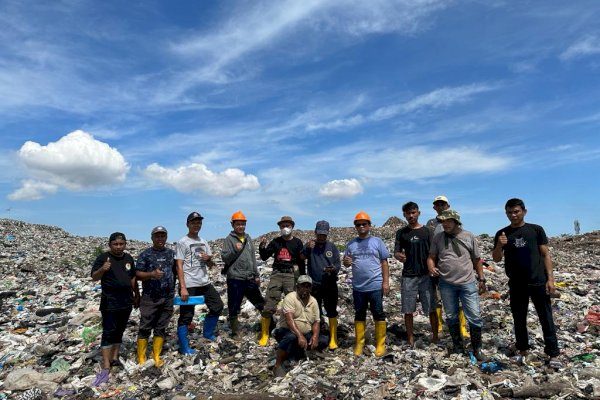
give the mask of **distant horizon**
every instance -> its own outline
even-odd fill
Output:
[[[300,228],[311,229],[322,218],[337,226],[351,225],[354,215],[364,209],[378,226],[390,215],[402,216],[401,205],[412,200],[420,205],[423,221],[433,217],[432,198],[445,194],[470,232],[492,234],[508,224],[503,207],[508,198],[523,198],[528,210],[526,221],[541,225],[549,236],[572,233],[575,218],[586,233],[600,228],[598,172],[600,168],[600,29],[600,8],[595,0],[540,2],[421,0],[346,0],[190,2],[145,1],[125,8],[120,1],[37,2],[8,0],[0,2],[2,60],[0,70],[0,215],[64,228],[76,235],[106,236],[117,229],[145,241],[153,226],[165,225],[174,239],[184,235],[186,214],[196,210],[205,216],[202,235],[210,239],[226,236],[230,217],[237,209],[247,214],[249,234],[276,230],[279,217],[291,214]]]

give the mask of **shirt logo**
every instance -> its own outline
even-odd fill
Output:
[[[524,238],[516,238],[515,241],[515,247],[517,248],[521,248],[526,246],[526,242]]]
[[[419,241],[419,237],[415,235],[416,236],[413,236],[410,240],[411,242],[415,242]]]
[[[332,251],[326,251],[325,254],[326,257],[331,257],[329,258],[333,257],[333,255]]]
[[[132,270],[131,269],[131,267],[130,263],[126,263],[125,265],[125,269],[128,271]]]
[[[284,247],[284,248],[281,249],[278,255],[278,259],[282,261],[291,261],[292,259],[291,255],[288,250],[288,249]]]

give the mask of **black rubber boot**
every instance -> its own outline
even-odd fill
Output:
[[[464,354],[464,348],[462,338],[460,334],[460,327],[457,323],[457,325],[449,325],[448,328],[452,340],[453,346],[451,352],[457,354]]]
[[[472,325],[469,325],[470,331],[472,349],[474,357],[479,361],[487,361],[487,359],[482,352],[482,331],[481,327],[477,327]]]

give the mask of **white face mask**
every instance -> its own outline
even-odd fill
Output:
[[[292,232],[292,228],[290,227],[283,227],[285,228],[281,228],[280,231],[282,236],[287,236],[291,234]]]

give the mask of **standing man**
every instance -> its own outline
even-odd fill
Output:
[[[435,235],[432,244],[427,262],[429,271],[432,276],[440,276],[439,288],[445,312],[446,321],[452,340],[454,353],[463,353],[464,349],[459,327],[458,312],[460,300],[467,320],[469,324],[473,355],[480,361],[485,360],[481,351],[482,343],[482,324],[479,294],[484,293],[486,289],[483,271],[483,265],[475,236],[461,227],[460,216],[457,211],[449,209],[442,212],[438,217],[442,222],[444,231]]]
[[[224,241],[221,257],[225,265],[223,273],[227,275],[227,283],[228,305],[229,321],[233,339],[239,339],[239,327],[238,316],[244,296],[262,313],[265,301],[260,291],[260,279],[255,256],[255,249],[250,236],[245,232],[247,221],[245,216],[240,210],[231,215],[231,225],[233,229]]]
[[[562,365],[557,358],[560,353],[558,346],[556,331],[553,319],[550,297],[555,293],[553,266],[548,247],[548,241],[544,229],[538,225],[526,223],[524,219],[527,212],[524,202],[520,199],[512,198],[505,203],[505,210],[510,224],[497,232],[494,239],[494,249],[492,255],[494,261],[499,262],[505,256],[505,269],[509,279],[510,306],[514,322],[514,329],[516,341],[516,347],[523,357],[529,348],[527,325],[527,317],[529,297],[534,304],[543,332],[545,346],[544,351],[550,358],[550,366],[559,369]]]
[[[407,332],[407,338],[409,345],[414,346],[413,314],[416,310],[416,302],[418,296],[423,308],[423,312],[428,314],[432,331],[432,343],[438,343],[438,321],[434,290],[427,266],[427,262],[432,236],[432,231],[418,222],[420,212],[417,203],[409,202],[402,206],[404,216],[409,225],[396,232],[394,251],[394,257],[403,264],[401,287],[401,306]]]
[[[176,260],[181,299],[186,302],[192,296],[203,295],[209,311],[204,320],[203,337],[212,341],[216,340],[215,331],[219,317],[224,305],[218,293],[209,280],[208,268],[215,265],[208,242],[199,236],[204,217],[197,212],[193,212],[188,215],[187,220],[188,233],[177,242],[176,249]],[[183,354],[192,354],[196,351],[189,347],[188,328],[194,317],[194,305],[181,305],[177,328],[179,343],[179,351]]]
[[[315,240],[310,240],[304,247],[303,253],[307,260],[307,266],[308,274],[312,280],[312,287],[311,294],[316,300],[321,314],[323,302],[329,320],[330,338],[329,349],[333,350],[337,348],[337,310],[338,296],[337,275],[341,266],[340,254],[337,248],[332,242],[327,240],[327,236],[329,233],[330,226],[328,222],[323,220],[316,223],[315,234]]]
[[[427,221],[426,225],[432,230],[434,235],[443,231],[442,221],[437,217],[444,211],[450,208],[450,205],[448,199],[445,195],[439,195],[434,198],[433,203],[433,208],[436,212],[437,216]],[[438,332],[442,332],[442,305],[439,297],[438,286],[439,278],[432,278],[436,299],[436,309],[438,321]],[[469,332],[467,329],[465,315],[462,306],[460,306],[458,316],[461,336],[467,340],[469,337]]]
[[[102,367],[95,380],[94,387],[109,381],[110,367],[121,365],[118,358],[123,334],[133,307],[139,305],[139,290],[135,274],[134,261],[131,255],[125,252],[126,244],[126,238],[124,234],[119,232],[113,232],[109,238],[109,251],[98,256],[92,266],[91,277],[94,282],[100,280],[102,290],[100,304],[103,331],[101,339]]]
[[[175,252],[166,247],[167,231],[163,226],[157,226],[151,230],[151,238],[153,246],[143,251],[139,256],[136,263],[136,278],[142,282],[143,292],[140,303],[140,323],[138,332],[137,349],[138,364],[144,364],[146,360],[146,351],[150,334],[154,330],[153,345],[153,357],[156,367],[160,367],[164,364],[160,357],[167,328],[173,313],[173,304],[175,281]]]
[[[320,335],[320,324],[319,309],[315,298],[310,295],[312,281],[310,277],[306,275],[301,275],[298,279],[296,291],[290,293],[285,296],[282,306],[283,318],[279,319],[275,333],[275,337],[278,342],[276,361],[274,368],[274,374],[278,377],[283,377],[286,373],[282,365],[291,353],[296,353],[301,350],[323,350],[327,345],[327,338]]]
[[[363,353],[365,338],[366,312],[370,308],[375,326],[376,347],[375,356],[380,357],[385,354],[386,322],[386,316],[383,310],[383,296],[389,295],[389,268],[387,260],[389,253],[384,243],[380,238],[370,235],[371,219],[367,213],[361,211],[354,217],[354,223],[358,236],[349,242],[343,259],[343,265],[347,267],[352,266],[352,274],[353,296],[355,312],[355,331],[356,336],[354,354],[358,356]]]
[[[259,340],[259,346],[266,346],[269,340],[270,328],[272,317],[281,298],[282,293],[285,295],[295,290],[295,266],[299,269],[300,275],[305,275],[305,259],[302,253],[303,248],[303,244],[301,240],[293,236],[293,230],[295,223],[290,216],[283,216],[277,224],[280,228],[281,236],[274,239],[267,245],[264,237],[259,244],[259,253],[262,260],[265,261],[272,256],[274,257],[273,268],[267,290],[266,297],[266,303],[262,313],[261,324],[261,336]]]

